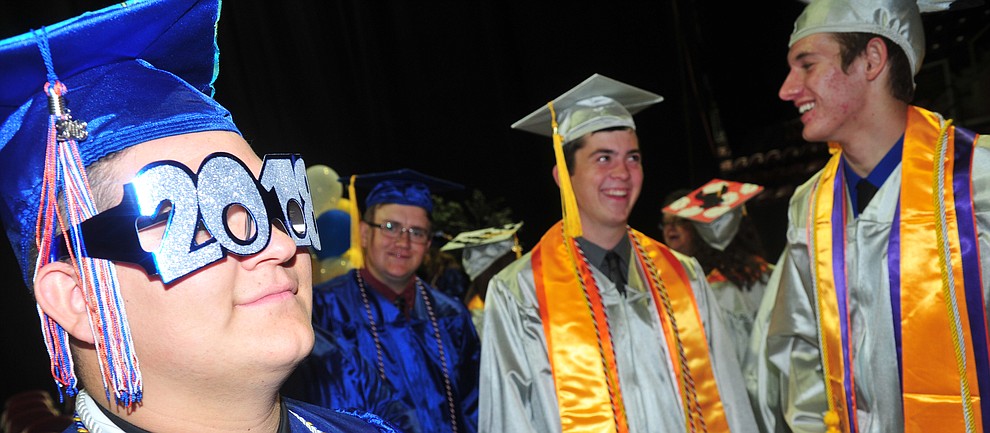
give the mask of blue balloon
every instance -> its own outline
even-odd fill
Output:
[[[318,228],[322,250],[316,252],[317,258],[321,260],[332,257],[340,256],[350,248],[350,216],[347,212],[337,209],[333,209],[324,212],[317,217],[316,224]]]

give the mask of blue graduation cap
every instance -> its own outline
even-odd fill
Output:
[[[378,204],[398,204],[422,207],[430,214],[433,209],[433,202],[430,194],[464,189],[464,186],[456,183],[430,176],[411,169],[401,169],[393,171],[374,173],[356,176],[353,182],[355,187],[371,189],[365,200],[365,208]]]
[[[350,228],[352,259],[354,266],[359,268],[363,266],[363,258],[360,254],[359,227],[360,216],[357,201],[356,188],[371,189],[364,202],[365,209],[378,204],[397,204],[415,206],[425,209],[428,214],[433,211],[433,202],[431,194],[464,189],[463,185],[434,177],[409,169],[400,169],[392,171],[357,175],[346,178],[338,179],[348,187],[348,194],[352,201],[350,212],[351,221]]]
[[[52,262],[54,238],[64,230],[71,231],[73,263],[81,275],[99,275],[98,279],[83,279],[83,290],[100,304],[90,309],[107,398],[112,394],[120,404],[131,405],[141,401],[141,379],[119,293],[112,265],[104,260],[92,260],[79,253],[85,246],[76,224],[98,212],[85,175],[87,166],[108,155],[150,140],[201,131],[238,131],[228,111],[211,98],[218,69],[216,30],[220,7],[219,0],[173,0],[124,2],[0,42],[0,217],[29,287],[35,264],[31,253],[37,249],[40,265]],[[76,393],[76,380],[65,329],[42,313],[42,327],[57,385],[71,396]],[[64,192],[73,198],[56,214],[56,197]],[[67,227],[60,226],[67,213]]]
[[[45,89],[58,81],[66,86],[60,102],[77,122],[85,122],[88,138],[76,141],[82,164],[86,166],[107,155],[153,139],[207,130],[238,131],[228,111],[211,98],[218,69],[218,48],[214,37],[219,14],[219,1],[180,0],[176,1],[141,1],[115,5],[0,42],[0,152],[0,217],[20,263],[24,279],[30,288],[31,261],[29,251],[33,247],[43,178],[50,106]]]

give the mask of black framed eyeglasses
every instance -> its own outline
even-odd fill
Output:
[[[420,244],[425,244],[431,239],[431,231],[426,229],[417,227],[406,227],[397,222],[389,221],[385,221],[381,223],[376,223],[368,221],[362,221],[366,224],[373,228],[380,229],[383,235],[391,239],[399,238],[402,234],[409,233],[409,238],[411,243]]]

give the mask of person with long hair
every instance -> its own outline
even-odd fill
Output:
[[[664,211],[661,226],[665,243],[670,247],[684,254],[693,256],[700,264],[724,314],[726,325],[736,341],[736,354],[741,364],[745,363],[748,342],[753,329],[753,323],[773,267],[766,261],[762,240],[743,203],[757,194],[741,197],[739,193],[721,194],[721,187],[727,189],[731,186],[739,189],[745,186],[738,183],[715,180],[694,191],[678,190],[667,195],[664,201]],[[696,213],[700,209],[717,209],[727,209],[720,217],[710,221],[711,211]],[[709,195],[719,195],[718,201],[708,200]],[[727,205],[724,200],[731,197],[736,201]]]

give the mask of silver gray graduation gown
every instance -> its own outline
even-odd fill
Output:
[[[534,284],[530,254],[526,254],[494,277],[489,284],[484,313],[479,411],[479,432],[548,433],[562,431],[556,395]],[[633,260],[625,299],[601,271],[592,267],[608,316],[618,365],[620,385],[631,432],[685,432],[684,416],[671,361],[655,305],[645,287],[643,274]],[[744,385],[731,334],[726,331],[720,309],[697,261],[674,252],[688,273],[708,340],[716,381],[730,428],[736,432],[756,432],[756,425]]]
[[[861,433],[903,433],[903,412],[892,316],[887,261],[888,239],[897,205],[902,171],[898,165],[857,219],[847,214],[846,239],[846,261],[852,334],[858,427]],[[767,327],[765,383],[755,386],[769,393],[776,387],[779,391],[779,404],[779,412],[794,432],[825,432],[822,415],[827,409],[819,348],[810,261],[807,248],[806,221],[809,189],[819,179],[819,172],[797,190],[790,201],[786,248],[776,269],[779,273],[779,287],[767,291],[775,293]],[[990,275],[990,151],[985,136],[976,149],[972,167],[972,187],[979,239],[982,275]],[[990,278],[983,277],[984,300],[990,299]],[[763,395],[764,405],[770,399]],[[938,272],[934,263],[931,271]],[[846,194],[847,208],[851,206]]]

